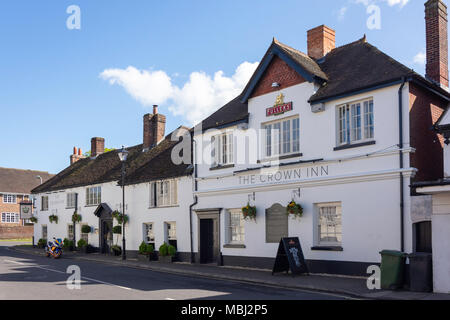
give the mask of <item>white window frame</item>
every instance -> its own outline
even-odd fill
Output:
[[[94,187],[90,187],[86,188],[86,206],[95,206],[100,204],[101,202],[101,186],[98,186]]]
[[[242,209],[228,209],[228,222],[227,239],[228,244],[235,245],[244,245],[245,241],[245,222],[244,218],[242,214]],[[233,220],[233,216],[235,217],[239,217],[239,225],[235,224],[237,221],[237,219]]]
[[[3,203],[6,204],[17,204],[17,196],[12,194],[3,194]]]
[[[286,156],[298,154],[300,153],[300,118],[297,116],[280,119],[275,121],[267,122],[262,124],[262,131],[264,135],[263,144],[263,152],[262,159],[268,159],[280,156]]]
[[[337,106],[336,111],[336,138],[337,146],[342,146],[367,142],[374,140],[374,98],[368,98],[366,99],[360,100],[340,105]],[[359,108],[359,114],[357,111]]]
[[[150,201],[149,208],[169,207],[178,206],[178,179],[170,179],[166,180],[163,180],[151,182],[149,186],[149,197]]]
[[[15,224],[20,223],[20,215],[19,213],[7,212],[2,212],[1,215],[1,223],[10,224]]]
[[[49,211],[49,196],[42,196],[41,199],[41,211]]]
[[[88,243],[89,243],[89,233],[83,233],[81,230],[84,228],[82,227],[89,224],[81,224],[80,231],[80,238],[84,240]]]
[[[211,137],[211,154],[212,160],[211,167],[217,167],[230,165],[234,165],[234,136],[232,132],[228,131]]]
[[[166,222],[166,231],[167,241],[176,240],[177,240],[177,234],[176,230],[177,230],[176,226],[176,222]]]
[[[338,202],[333,202],[329,203],[320,203],[316,204],[316,205],[315,230],[316,235],[315,240],[315,245],[319,247],[342,247],[342,242],[343,234],[342,203]],[[335,214],[338,219],[334,226],[330,225],[330,226],[327,225],[327,230],[324,232],[322,232],[322,228],[321,221],[322,214],[325,214],[324,210],[332,209],[333,207],[335,210]],[[334,233],[337,239],[342,239],[339,241],[321,241],[322,234],[334,234],[329,228],[334,228]]]
[[[71,208],[76,208],[76,193],[67,193],[66,202],[66,208],[70,209]]]
[[[73,240],[74,233],[75,231],[74,232],[74,227],[73,223],[71,224],[67,224],[67,237],[69,240]],[[72,231],[69,230],[72,229]]]
[[[143,223],[143,234],[144,242],[148,244],[150,243],[154,244],[155,242],[154,223],[152,222],[146,222],[148,223]],[[153,236],[153,240],[151,239]],[[151,226],[150,228],[148,227]],[[150,231],[151,229],[151,233]]]

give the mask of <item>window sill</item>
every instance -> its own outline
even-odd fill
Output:
[[[150,207],[147,209],[160,209],[169,208],[173,208],[180,207],[180,205],[169,205],[165,206],[160,206],[154,207]]]
[[[311,248],[312,251],[330,251],[341,252],[343,251],[343,247],[339,246],[316,246]]]
[[[226,244],[222,247],[224,248],[235,249],[244,249],[247,247],[243,244]]]
[[[292,158],[302,157],[304,155],[301,153],[294,153],[296,154],[283,155],[283,156],[268,158],[262,160],[258,160],[257,163],[267,162],[279,160],[291,159]]]
[[[355,148],[372,145],[375,145],[376,143],[376,141],[372,140],[374,141],[361,142],[363,143],[348,144],[337,147],[334,148],[334,151],[338,151],[343,150]]]
[[[209,170],[211,171],[224,169],[233,168],[236,166],[233,164],[229,164],[231,165],[226,165],[211,167]]]
[[[94,204],[90,205],[85,205],[85,207],[96,207],[100,205],[101,204]],[[73,209],[75,209],[74,207]]]

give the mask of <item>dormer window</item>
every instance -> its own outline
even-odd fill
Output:
[[[370,99],[338,106],[337,110],[338,122],[338,134],[337,132],[338,140],[338,146],[347,145],[373,140],[374,136],[373,100]]]

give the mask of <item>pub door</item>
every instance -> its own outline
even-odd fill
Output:
[[[213,263],[215,259],[214,250],[214,219],[200,219],[200,263],[206,264],[207,263]]]
[[[100,248],[102,253],[110,253],[110,249],[112,245],[113,241],[113,235],[112,231],[113,227],[113,223],[112,219],[108,219],[106,220],[100,220],[101,231],[100,232]]]

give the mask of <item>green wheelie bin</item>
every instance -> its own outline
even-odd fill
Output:
[[[404,279],[404,272],[407,254],[399,251],[389,250],[384,250],[380,252],[382,258],[381,267],[381,289],[393,290],[398,289],[403,287]]]

